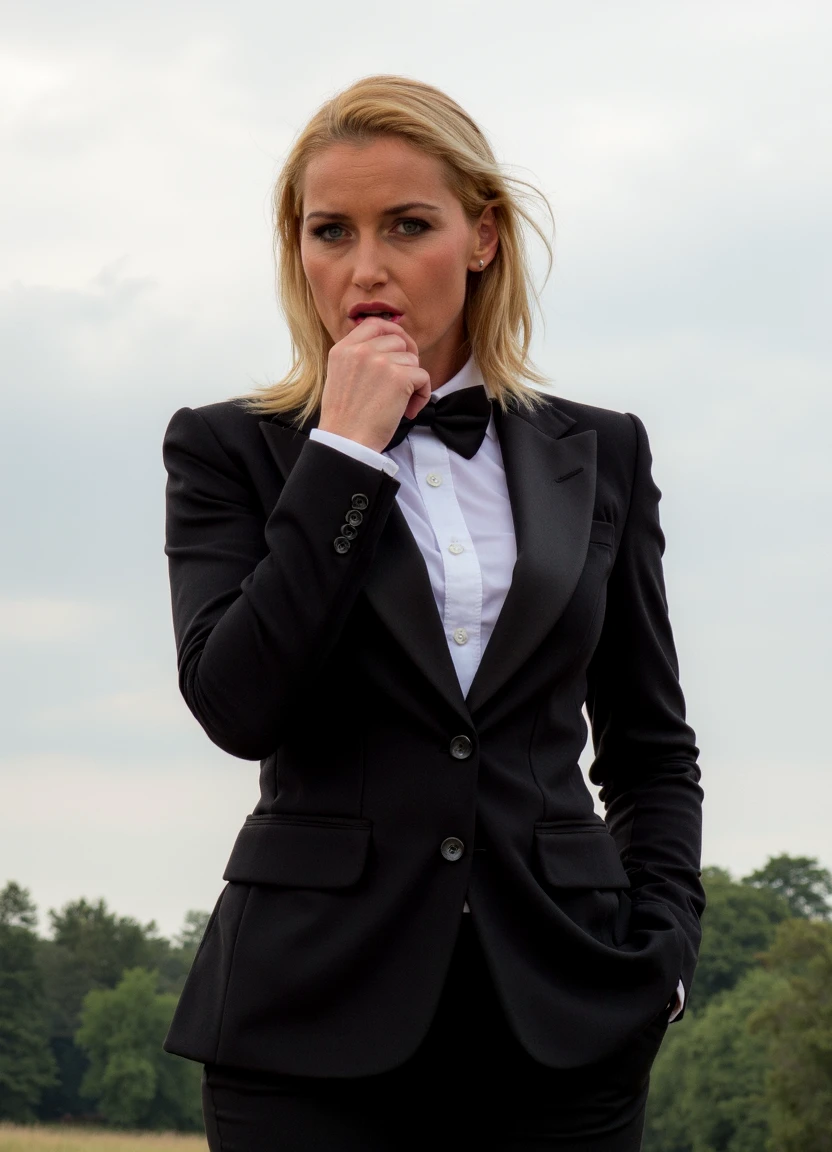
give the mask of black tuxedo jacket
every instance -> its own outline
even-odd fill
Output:
[[[533,1058],[557,1069],[589,1064],[625,1044],[666,1008],[681,976],[689,990],[699,943],[701,791],[694,734],[686,724],[661,569],[664,544],[647,438],[638,418],[549,397],[535,412],[495,410],[519,548],[513,581],[467,698],[460,690],[421,554],[395,501],[397,480],[309,438],[283,417],[261,418],[236,401],[177,411],[166,432],[167,542],[181,691],[209,738],[235,757],[260,761],[260,799],[234,844],[219,895],[165,1042],[167,1050],[196,1060],[301,1075],[345,1077],[378,1073],[406,1061],[427,1032],[449,963],[466,899],[509,1023]],[[577,763],[586,739],[585,703],[596,753],[590,777],[602,787],[607,822],[597,816]],[[335,547],[350,508],[362,513],[348,551]]]

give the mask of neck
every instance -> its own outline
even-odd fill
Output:
[[[440,352],[436,355],[430,356],[420,356],[420,366],[429,373],[431,383],[431,389],[434,390],[440,387],[456,376],[466,363],[470,355],[470,347],[466,341],[455,349],[446,353]]]

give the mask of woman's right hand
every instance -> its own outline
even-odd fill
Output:
[[[430,375],[419,367],[418,347],[410,335],[397,323],[370,316],[331,348],[328,360],[328,370],[322,398],[319,428],[345,437],[381,452],[390,441],[402,417],[414,418],[431,397]]]

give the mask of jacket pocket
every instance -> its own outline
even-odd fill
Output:
[[[539,822],[535,824],[535,840],[538,859],[543,877],[549,885],[558,888],[581,889],[625,889],[630,887],[630,882],[621,860],[616,844],[603,822],[598,823],[577,821],[573,822]]]
[[[614,840],[601,820],[596,823],[588,821],[539,822],[534,828],[537,861],[543,883],[553,903],[572,926],[597,941],[616,948],[626,939],[629,928],[631,905],[628,889],[630,882],[621,860]]]
[[[320,816],[308,816],[289,814],[258,814],[248,816],[238,835],[224,874],[226,881],[303,888],[340,889],[356,884],[363,872],[368,854],[372,826],[370,820]]]

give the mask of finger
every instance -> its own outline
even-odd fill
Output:
[[[422,369],[411,376],[411,381],[417,384],[407,403],[404,414],[407,419],[414,419],[429,401],[431,394],[431,387],[429,374]]]
[[[376,352],[407,352],[412,355],[416,349],[409,349],[407,343],[402,337],[402,333],[390,334],[375,337],[370,343],[370,348]]]
[[[384,320],[379,317],[369,317],[357,325],[343,340],[353,343],[357,343],[366,341],[382,335],[394,333],[404,336],[404,329],[393,321]]]

